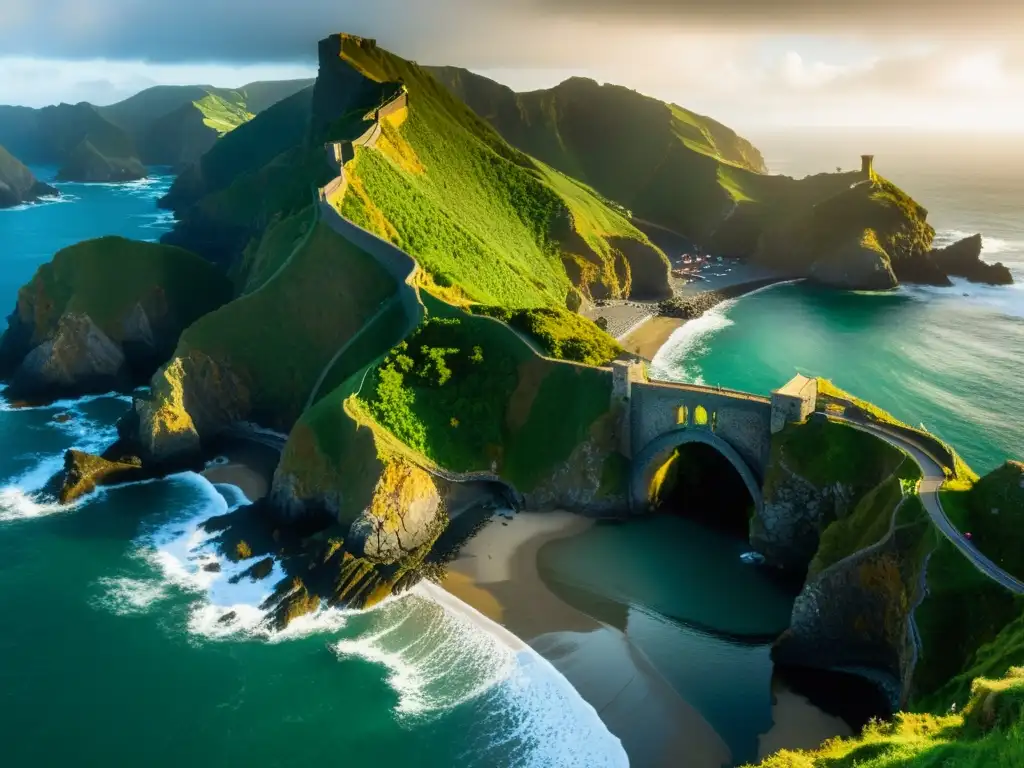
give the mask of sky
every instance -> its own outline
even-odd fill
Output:
[[[916,131],[1024,133],[1024,0],[371,0],[0,0],[0,103],[40,106],[63,101],[109,104],[154,84],[206,84],[235,87],[254,80],[315,76],[316,40],[340,30],[376,38],[382,46],[422,63],[464,66],[520,90],[548,87],[573,74],[620,84],[714,117],[741,131],[797,127],[904,128]]]

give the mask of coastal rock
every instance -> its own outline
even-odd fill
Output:
[[[975,234],[943,248],[931,251],[930,256],[938,268],[947,274],[966,278],[972,282],[1000,285],[1008,285],[1014,282],[1010,269],[1001,263],[989,264],[981,259],[983,243],[981,234]]]
[[[384,563],[393,563],[435,538],[445,515],[443,501],[446,485],[421,468],[396,460],[386,464],[378,482],[370,505],[352,525],[346,540],[347,549],[355,555]]]
[[[62,504],[67,504],[93,491],[99,486],[117,484],[141,478],[142,472],[141,461],[134,457],[127,457],[117,461],[110,461],[101,457],[75,450],[68,450],[65,454],[65,465],[62,475],[59,499]]]
[[[136,157],[115,158],[106,156],[99,151],[89,140],[85,139],[67,156],[64,163],[58,171],[57,178],[62,181],[72,181],[86,183],[103,183],[131,181],[145,178],[148,172]]]
[[[240,419],[242,413],[248,413],[248,390],[240,379],[226,366],[201,353],[189,352],[174,359],[152,378],[150,394],[135,399],[133,406],[134,417],[126,420],[121,430],[122,436],[137,443],[144,461],[148,463],[164,464],[185,460],[198,455],[202,439],[212,438],[222,430]]]
[[[0,209],[16,206],[24,203],[37,201],[40,197],[58,195],[58,190],[37,180],[30,170],[0,146]]]
[[[882,249],[860,241],[854,241],[836,249],[833,253],[817,261],[811,266],[809,276],[814,282],[830,287],[849,290],[886,290],[896,287],[898,282],[887,255]]]
[[[125,388],[129,383],[123,351],[86,314],[66,314],[61,317],[54,337],[43,342],[26,355],[15,372],[10,385],[10,394],[17,398],[40,398],[70,396]]]

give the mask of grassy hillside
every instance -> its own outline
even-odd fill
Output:
[[[968,490],[950,491],[943,494],[942,501],[947,512],[961,530],[972,532],[972,542],[987,556],[1003,568],[1024,580],[1024,466],[1019,462],[1009,461],[982,478]]]
[[[183,167],[199,159],[219,138],[279,101],[311,85],[311,80],[255,82],[238,89],[217,88],[205,85],[155,86],[110,106],[98,108],[99,113],[133,137],[139,147],[141,159],[147,164]]]
[[[385,122],[383,137],[375,150],[359,150],[349,169],[353,182],[341,206],[345,216],[407,249],[440,286],[456,285],[471,301],[509,306],[565,305],[571,294],[595,297],[630,295],[633,282],[653,294],[667,292],[667,261],[619,212],[605,204],[593,191],[553,171],[510,147],[498,134],[437,83],[427,71],[377,47],[343,37],[338,65],[350,67],[382,83],[401,81],[409,91],[410,110]]]
[[[197,353],[215,360],[244,382],[247,392],[248,418],[281,429],[289,429],[301,413],[319,375],[337,351],[394,293],[395,283],[376,261],[322,224],[316,224],[279,273],[256,289],[196,322],[183,334],[175,357],[186,358]],[[301,213],[309,222],[311,209]]]
[[[431,68],[431,72],[479,115],[490,122],[511,144],[567,174],[581,180],[642,218],[694,238],[706,238],[741,192],[719,175],[736,167],[754,173],[765,171],[762,156],[751,144],[720,123],[672,104],[667,104],[619,86],[599,84],[585,78],[573,78],[547,90],[516,94],[506,87],[456,67]]]
[[[90,181],[112,181],[139,178],[146,173],[139,160],[135,142],[127,132],[110,122],[93,106],[83,102],[75,105],[62,104],[37,110],[18,107],[0,107],[0,144],[27,163],[60,165],[59,177],[67,180]]]

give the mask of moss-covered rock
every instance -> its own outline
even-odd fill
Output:
[[[751,522],[751,544],[764,555],[768,564],[800,571],[808,567],[818,551],[823,532],[831,525],[853,514],[861,502],[881,484],[894,482],[899,492],[898,473],[904,463],[914,466],[900,450],[873,436],[846,425],[830,421],[819,414],[804,424],[789,424],[772,439],[771,453],[764,483],[764,503]]]
[[[116,462],[77,450],[68,450],[65,455],[65,464],[61,479],[59,499],[62,504],[70,503],[102,486],[111,485],[142,479],[144,470],[139,459],[134,457],[125,457]]]
[[[183,329],[230,298],[230,281],[198,257],[181,249],[107,236],[65,248],[38,269],[32,280],[19,290],[17,304],[0,343],[0,376],[14,376],[12,386],[22,398],[82,394],[132,386],[146,380],[171,353]]]

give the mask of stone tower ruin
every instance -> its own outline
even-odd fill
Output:
[[[873,168],[874,155],[861,155],[862,164],[861,173],[867,178],[872,178],[874,173]]]

